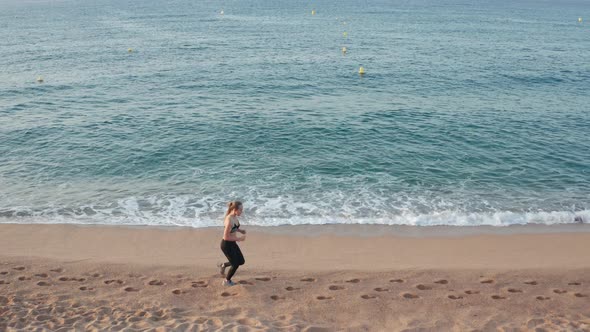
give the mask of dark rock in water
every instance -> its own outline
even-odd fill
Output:
[[[582,216],[576,216],[574,220],[575,222],[580,223],[584,223],[584,218],[583,220]]]

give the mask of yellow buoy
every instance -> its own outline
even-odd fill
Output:
[[[579,21],[581,23],[583,20],[580,16],[578,19],[578,23]]]
[[[347,50],[347,48],[346,47],[342,47],[341,51],[342,51],[343,54],[346,54]]]
[[[315,9],[311,11],[311,14],[313,15],[317,14],[316,13]]]
[[[36,80],[38,83],[43,83],[44,81],[43,77],[42,76],[38,76]]]
[[[360,76],[361,74],[361,76],[365,74],[365,70],[363,66],[360,66],[359,71],[360,72],[358,72]]]
[[[346,37],[348,36],[348,33],[347,32],[343,32],[343,36]]]
[[[128,48],[128,53],[132,53],[133,51],[133,49],[132,48]]]

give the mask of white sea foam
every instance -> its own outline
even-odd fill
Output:
[[[256,202],[245,202],[246,207],[241,220],[246,224],[260,226],[342,224],[363,224],[429,226],[445,225],[456,226],[501,226],[535,224],[551,225],[556,224],[590,223],[590,210],[532,211],[505,211],[499,210],[471,212],[453,208],[453,204],[445,200],[430,206],[430,210],[421,212],[426,204],[425,199],[407,200],[393,200],[383,198],[374,202],[373,206],[367,204],[361,199],[341,199],[337,203],[320,199],[305,201],[298,201],[288,195]],[[50,208],[43,210],[36,210],[29,207],[19,207],[10,212],[0,211],[0,223],[51,223],[174,226],[205,227],[221,225],[226,205],[213,197],[197,199],[189,195],[181,196],[160,197],[154,196],[146,198],[128,197],[106,206],[94,205],[86,205],[75,208]]]

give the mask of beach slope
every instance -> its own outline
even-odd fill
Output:
[[[224,260],[219,248],[221,228],[195,229],[179,228],[0,224],[0,330],[45,329],[53,331],[88,330],[136,331],[165,330],[295,331],[472,330],[590,330],[590,233],[586,224],[577,229],[540,231],[530,228],[515,232],[486,231],[461,234],[448,229],[435,229],[427,234],[388,227],[344,226],[302,226],[298,228],[248,228],[247,242],[239,243],[247,261],[233,277],[238,286],[224,287],[216,263]]]

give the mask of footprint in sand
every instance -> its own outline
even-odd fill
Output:
[[[329,290],[341,290],[346,289],[342,286],[334,285],[330,285],[332,286],[329,286]]]
[[[138,292],[139,290],[139,289],[132,287],[128,287],[124,289],[127,292]]]
[[[580,293],[575,293],[574,296],[577,297],[581,298],[583,297],[587,297],[587,295]]]
[[[490,284],[494,283],[494,280],[490,279],[488,279],[480,281],[480,283],[485,284]]]
[[[420,284],[416,286],[417,289],[422,290],[430,290],[433,289],[429,286],[423,285],[424,284]]]
[[[157,286],[161,286],[165,284],[160,280],[152,280],[150,281],[149,281],[148,285]]]
[[[83,286],[79,288],[79,290],[84,291],[90,291],[94,290],[94,288]]]
[[[21,276],[19,277],[18,278],[19,281],[31,280],[31,278],[29,277],[23,276]]]
[[[43,278],[47,278],[49,276],[45,273],[38,273],[40,274],[35,274],[35,276]]]
[[[47,282],[41,281],[36,284],[39,286],[49,286],[51,285]]]
[[[14,270],[21,271],[25,270],[25,267],[24,266],[21,266],[13,268]]]
[[[208,284],[204,281],[194,281],[191,283],[191,287],[197,288],[200,287],[208,287]]]
[[[479,294],[480,292],[481,291],[467,290],[464,292],[469,295]]]
[[[491,298],[495,300],[505,299],[507,298],[499,295],[492,295]]]
[[[260,324],[262,324],[257,320],[249,318],[243,318],[236,321],[241,325],[250,326],[250,327],[254,327]]]
[[[224,297],[228,297],[237,295],[237,293],[234,293],[225,292],[221,293],[221,296]]]
[[[257,277],[259,278],[255,278],[255,280],[262,281],[269,281],[272,279],[269,277]]]
[[[396,283],[402,283],[405,281],[401,279],[392,279],[390,280],[389,281],[389,282]]]
[[[51,272],[61,273],[65,270],[64,269],[60,267],[61,268],[50,269]]]
[[[246,280],[241,280],[237,282],[239,283],[237,284],[248,285],[254,285],[253,283]]]
[[[512,293],[522,293],[523,291],[519,289],[510,288],[506,290],[509,292]]]
[[[0,285],[6,284],[10,284],[10,283],[3,280],[0,280]]]
[[[62,277],[57,280],[64,281],[78,281],[78,279],[74,277]],[[85,279],[81,280],[81,281],[85,281],[83,280]]]
[[[542,301],[546,300],[550,300],[550,297],[542,296],[537,296],[536,299]]]
[[[125,283],[121,280],[116,280],[112,279],[114,280],[107,280],[103,282],[108,285],[114,283],[121,284]]]
[[[462,296],[450,295],[449,294],[448,298],[454,300],[463,299],[463,297]]]
[[[285,298],[285,296],[273,295],[269,297],[271,298],[271,299],[276,301],[277,300],[284,300]]]
[[[567,290],[555,289],[552,291],[557,294],[562,294],[567,293]]]
[[[582,284],[578,282],[571,282],[567,284],[569,285],[573,285],[578,286]]]
[[[92,274],[92,277],[96,278],[101,277],[101,274],[97,273],[93,273],[95,274]]]
[[[374,289],[375,291],[380,292],[388,292],[389,290],[388,288],[384,288],[378,287]]]
[[[184,294],[188,292],[180,289],[176,289],[172,291],[173,294],[178,295]]]
[[[40,322],[42,322],[50,320],[53,317],[49,315],[38,315],[35,317],[35,321],[36,320]]]
[[[402,296],[407,299],[415,299],[419,298],[419,296],[411,293],[404,293]]]
[[[538,285],[538,282],[536,281],[525,281],[524,284],[531,285]]]
[[[198,324],[204,324],[208,319],[204,317],[199,317],[194,320],[193,319],[193,323]]]
[[[0,275],[5,275],[9,273],[6,271],[2,271],[1,270]]]
[[[299,281],[306,282],[314,282],[317,280],[314,278],[304,278]]]
[[[345,281],[348,283],[359,283],[360,281],[360,279],[358,279],[354,278],[356,279],[352,279]]]
[[[285,288],[285,290],[289,291],[293,291],[298,290],[301,288],[291,287],[293,286],[289,286]]]
[[[544,323],[545,323],[545,320],[540,318],[533,318],[527,322],[527,327],[531,329],[535,327]]]
[[[330,296],[329,296],[317,296],[316,299],[321,300],[330,300],[334,298]]]
[[[448,284],[448,281],[443,279],[441,280],[436,281],[433,283],[442,284]]]
[[[362,295],[361,298],[366,299],[373,299],[378,297],[376,295],[368,294],[364,294],[366,295]]]

